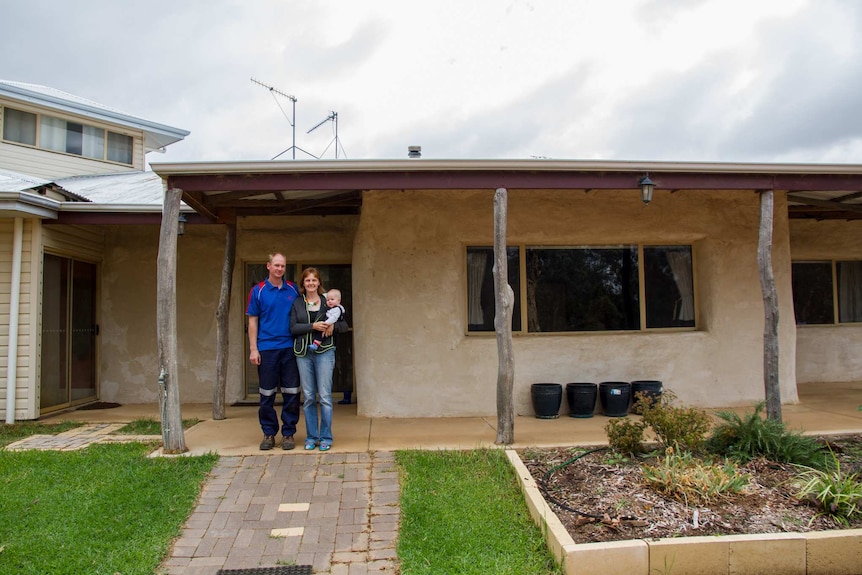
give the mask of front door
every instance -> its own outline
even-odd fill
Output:
[[[97,321],[97,265],[90,263],[44,253],[43,263],[42,327],[41,331],[40,408],[43,413],[96,399],[97,393],[96,377]]]
[[[333,392],[353,391],[353,335],[351,331],[337,335],[336,364],[333,379]],[[324,288],[338,288],[342,293],[342,304],[346,310],[349,324],[352,307],[352,277],[350,264],[315,264],[311,266],[319,270]],[[244,366],[246,400],[258,401],[259,384],[257,368],[248,361],[249,352],[246,319]],[[253,286],[267,278],[268,274],[265,263],[247,263],[245,267],[245,284],[243,315],[247,308],[247,296]],[[288,263],[285,276],[298,283],[299,275],[308,264]]]

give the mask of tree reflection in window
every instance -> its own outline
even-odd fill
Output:
[[[640,330],[638,279],[638,255],[636,245],[604,248],[530,248],[526,249],[527,275],[528,327],[531,332]]]

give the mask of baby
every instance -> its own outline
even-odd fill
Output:
[[[330,289],[325,293],[327,306],[326,315],[324,322],[328,325],[334,325],[344,314],[346,310],[341,304],[341,292],[337,289]],[[322,332],[315,331],[313,342],[309,345],[309,349],[313,350],[317,350],[321,343],[324,337]]]

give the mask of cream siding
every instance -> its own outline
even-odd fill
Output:
[[[48,151],[21,145],[15,145],[0,141],[0,165],[7,170],[49,180],[81,175],[89,175],[133,171],[132,167],[84,158],[80,156]]]
[[[862,355],[859,351],[862,347],[862,324],[850,324],[798,326],[797,331],[797,376],[800,383],[862,381]],[[862,221],[808,220],[792,220],[790,228],[791,234],[791,254],[794,261],[862,260]]]
[[[14,420],[25,419],[33,419],[38,416],[33,400],[35,388],[34,384],[36,339],[34,327],[35,311],[38,301],[35,295],[33,256],[34,250],[34,232],[38,227],[36,220],[25,219],[23,229],[19,313],[15,408]],[[6,420],[7,372],[8,365],[12,254],[14,221],[10,218],[1,218],[0,223],[0,282],[0,331],[3,335],[0,339],[0,412]]]

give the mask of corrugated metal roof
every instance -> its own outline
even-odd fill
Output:
[[[0,169],[0,191],[8,192],[21,191],[27,190],[44,185],[49,184],[49,181],[18,173]]]
[[[143,130],[145,137],[145,148],[149,151],[159,149],[181,140],[189,135],[189,131],[149,121],[104,105],[51,87],[14,81],[0,80],[0,94],[9,98],[51,108],[129,127]]]
[[[80,176],[59,179],[53,182],[63,189],[97,204],[115,204],[162,205],[164,196],[164,189],[162,180],[159,175],[152,172],[141,172],[137,171],[98,175]]]

